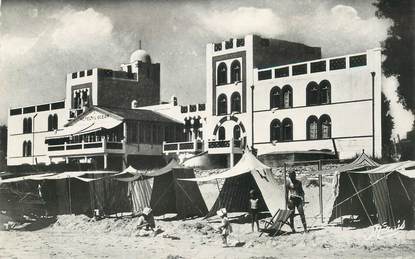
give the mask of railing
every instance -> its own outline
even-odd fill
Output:
[[[182,152],[191,152],[202,151],[203,147],[203,142],[201,141],[193,141],[189,142],[185,142],[165,143],[164,141],[163,146],[163,152],[166,153],[170,153],[175,152],[173,153]]]
[[[209,141],[208,144],[208,148],[229,148],[231,143],[231,140],[219,140],[217,141]],[[241,146],[242,141],[238,139],[239,140],[233,140],[234,145],[232,146],[235,147],[240,148]]]
[[[95,142],[89,142],[71,143],[67,143],[56,145],[48,145],[48,151],[52,152],[55,151],[76,150],[80,150],[96,148],[111,149],[115,149],[119,150],[123,149],[123,143],[121,142],[105,141],[105,139],[101,140],[103,141]]]

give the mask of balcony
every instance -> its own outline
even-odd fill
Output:
[[[169,143],[163,142],[163,153],[165,154],[178,153],[195,153],[202,152],[203,150],[203,141],[197,140],[196,141],[186,142],[177,142]]]
[[[90,142],[68,143],[61,144],[57,145],[48,145],[48,155],[52,157],[66,156],[81,155],[109,153],[124,153],[124,143],[122,142],[108,141],[104,139],[102,141]]]
[[[211,154],[223,154],[238,153],[238,154],[242,153],[242,141],[238,139],[239,140],[221,140],[209,141],[208,144],[208,153]]]

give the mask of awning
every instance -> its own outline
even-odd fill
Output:
[[[81,120],[70,126],[64,127],[64,129],[60,131],[58,131],[54,134],[49,136],[46,136],[46,139],[55,139],[69,137],[75,135],[80,135],[89,133],[97,131],[104,129],[111,129],[121,124],[122,122],[123,121],[119,120],[109,117],[108,117],[104,119],[100,119],[92,121]]]
[[[164,167],[158,170],[151,172],[145,174],[145,177],[154,177],[162,175],[167,173],[171,171],[175,168],[183,168],[183,166],[179,164],[178,160],[172,159],[169,164],[168,164]]]
[[[80,177],[85,175],[94,174],[114,174],[117,172],[113,171],[71,171],[73,172],[53,173],[48,173],[31,175],[12,178],[7,179],[3,180],[0,180],[0,184],[3,183],[11,183],[29,180],[41,181],[44,180],[58,180],[72,178],[76,178],[83,181],[88,182],[100,179],[102,178],[92,178]]]
[[[43,173],[45,174],[40,174],[24,176],[17,177],[5,179],[6,180],[0,180],[0,183],[13,183],[28,180],[43,180],[45,176],[46,177],[49,177],[55,175],[54,173]]]
[[[365,168],[368,169],[375,167],[377,167],[381,164],[379,164],[373,160],[363,152],[360,156],[350,163],[340,166],[340,167],[327,170],[323,170],[319,171],[319,174],[327,174],[347,172],[363,169]]]
[[[258,160],[251,152],[247,151],[246,150],[244,154],[238,163],[235,166],[228,170],[222,173],[198,178],[180,179],[178,180],[193,181],[208,181],[218,179],[223,179],[232,177],[240,175],[245,173],[249,173],[252,171],[269,169],[271,168],[267,166]]]

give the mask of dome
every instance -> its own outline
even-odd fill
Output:
[[[138,49],[131,54],[130,59],[130,63],[137,62],[135,61],[140,61],[146,63],[151,63],[151,59],[149,54],[144,50],[140,49]]]

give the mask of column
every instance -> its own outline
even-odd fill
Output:
[[[108,160],[108,154],[104,154],[104,158],[103,156],[104,160],[103,158],[104,162],[104,169],[107,169],[108,165],[107,166]]]

